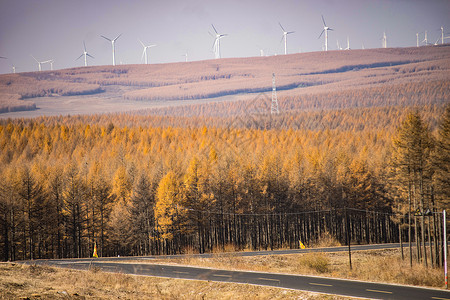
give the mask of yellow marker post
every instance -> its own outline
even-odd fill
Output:
[[[299,240],[300,246],[301,249],[306,249],[305,245],[300,241]]]
[[[94,242],[94,249],[93,256],[94,258],[98,258],[97,249],[96,242]]]

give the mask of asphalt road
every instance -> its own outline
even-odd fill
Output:
[[[314,252],[343,252],[348,251],[348,246],[340,246],[338,247],[315,248],[299,249],[294,249],[259,251],[232,252],[228,252],[217,254],[206,253],[204,254],[189,254],[190,257],[209,258],[219,255],[224,256],[228,255],[233,256],[244,256],[242,257],[251,256],[275,255],[298,254]],[[184,254],[179,254],[177,255],[165,255],[143,256],[131,256],[109,257],[101,257],[96,259],[96,261],[122,261],[145,260],[181,258],[187,256]],[[351,245],[351,251],[373,250],[394,249],[401,247],[399,243],[392,243],[390,244],[381,244],[359,245]],[[75,261],[79,262],[84,261],[91,261],[91,258],[81,258],[77,259],[69,259],[69,261]],[[408,244],[403,243],[404,251],[407,251]],[[46,261],[48,262],[57,261],[61,260],[48,260],[42,259],[41,261]]]
[[[174,278],[189,279],[236,283],[243,283],[276,287],[347,296],[381,299],[433,299],[437,300],[444,299],[450,299],[450,291],[397,285],[318,277],[311,276],[281,274],[258,272],[221,270],[216,269],[155,264],[150,263],[152,259],[162,257],[125,257],[90,259],[34,260],[25,263],[46,264],[61,267],[80,269],[87,269],[95,267],[107,272],[117,272],[127,274],[142,275]],[[239,255],[266,255],[299,253],[317,251],[316,249],[306,249],[304,250],[289,250],[242,252]],[[359,249],[384,249],[390,245],[367,245],[363,246],[353,246],[354,250]],[[346,251],[347,247],[320,248],[322,252]],[[149,263],[130,262],[130,259],[148,259]],[[395,248],[394,244],[389,248]]]

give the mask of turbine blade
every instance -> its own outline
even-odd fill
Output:
[[[213,24],[211,24],[216,34],[218,34],[217,30],[216,29]]]
[[[146,50],[146,48],[144,48],[141,58],[141,60],[143,60]]]
[[[102,35],[100,36],[107,40],[111,42],[112,40]]]
[[[329,28],[326,30],[333,31],[335,30],[331,28]]]
[[[282,43],[284,38],[285,38],[285,34],[283,34],[280,41],[280,45]]]
[[[87,52],[86,49],[85,41],[83,41],[84,48],[84,52]]]
[[[287,32],[286,31],[283,27],[279,21],[279,25],[283,31],[283,32]]]
[[[325,22],[324,19],[323,14],[322,16],[322,20],[325,28],[326,27],[327,27]]]
[[[120,34],[112,41],[116,41],[122,34]]]
[[[31,56],[37,63],[41,63],[32,55]]]
[[[86,54],[86,55],[92,58],[95,58],[93,56],[87,53]]]
[[[325,30],[322,30],[321,34],[319,35],[318,39],[321,37]]]
[[[76,60],[80,59],[84,54],[81,54]]]
[[[145,47],[146,47],[142,41],[138,39],[138,40],[144,48]]]
[[[294,31],[290,31],[290,32],[285,33],[287,34],[291,34],[296,32]]]

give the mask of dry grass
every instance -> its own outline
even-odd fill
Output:
[[[321,295],[313,293],[241,284],[219,283],[203,281],[195,281],[128,275],[104,272],[96,270],[82,271],[41,266],[29,266],[18,264],[0,263],[0,299],[140,299],[347,299],[343,297]]]
[[[174,100],[201,99],[246,93],[270,92],[272,88],[272,72],[277,73],[277,86],[280,91],[280,104],[283,98],[302,97],[306,95],[327,93],[345,90],[369,89],[373,87],[383,88],[387,85],[399,85],[412,83],[448,82],[450,65],[449,46],[378,49],[301,53],[282,56],[243,58],[149,65],[102,66],[77,68],[54,71],[35,72],[15,74],[5,74],[0,76],[0,95],[18,94],[22,99],[46,96],[56,96],[55,101],[60,101],[61,96],[95,94],[103,92],[106,86],[115,86],[117,95],[129,100]],[[371,102],[372,98],[362,99],[358,95],[357,100],[358,107],[361,103]],[[5,106],[4,99],[0,97],[0,106]],[[441,84],[440,89],[446,90],[446,85]],[[419,94],[415,90],[411,94]]]
[[[409,260],[407,256],[403,262],[401,259],[400,250],[396,249],[390,249],[388,250],[376,250],[352,252],[352,261],[353,269],[349,270],[348,256],[348,252],[326,253],[315,253],[246,257],[227,254],[217,254],[212,258],[205,258],[189,257],[169,260],[171,263],[187,265],[191,265],[233,270],[247,270],[295,274],[306,274],[367,281],[392,283],[443,288],[443,269],[427,268],[420,264],[415,263],[411,269],[409,266]],[[160,263],[167,263],[167,260],[161,260]]]

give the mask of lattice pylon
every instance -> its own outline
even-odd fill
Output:
[[[277,98],[276,89],[275,77],[275,73],[273,73],[272,80],[273,84],[272,93],[271,112],[271,114],[279,114],[278,102]]]

